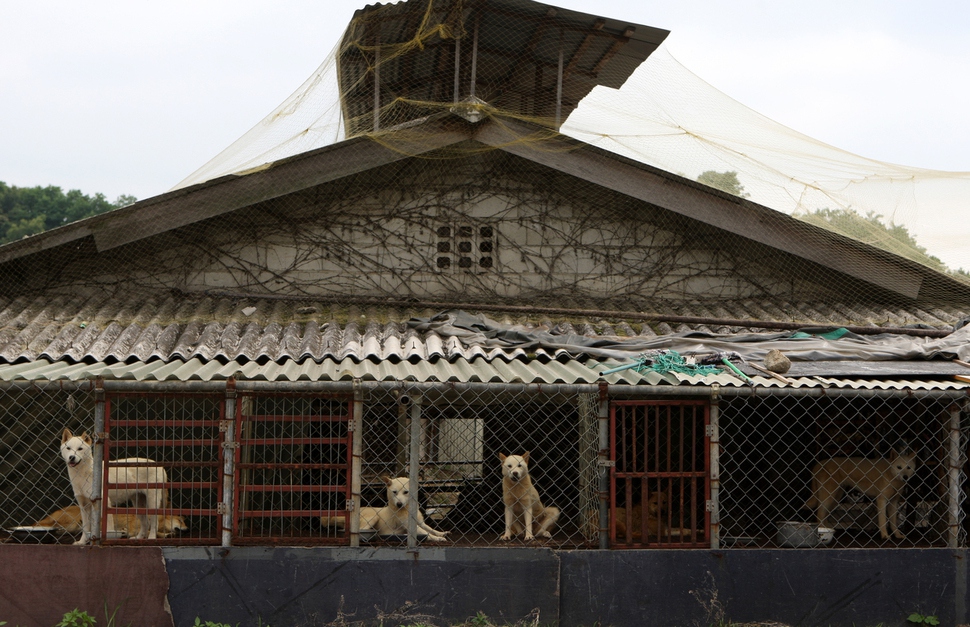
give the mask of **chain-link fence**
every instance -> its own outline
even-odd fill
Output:
[[[965,546],[965,474],[968,416],[965,401],[952,393],[878,394],[863,390],[835,390],[822,394],[783,390],[715,396],[707,389],[686,390],[680,398],[633,389],[495,384],[407,384],[274,386],[238,390],[231,384],[166,386],[164,390],[116,382],[103,392],[89,382],[72,387],[47,384],[5,386],[0,391],[4,427],[0,452],[0,524],[5,542],[73,542],[81,538],[82,516],[59,446],[66,430],[91,437],[92,469],[99,455],[108,462],[90,488],[97,505],[101,543],[418,545],[653,548],[814,546],[877,547]],[[157,538],[139,537],[142,526],[157,516]],[[526,509],[531,513],[534,538],[525,538]]]
[[[765,546],[813,546],[821,544],[858,547],[889,546],[964,546],[967,422],[966,406],[944,397],[892,398],[862,395],[811,398],[778,396],[749,399],[734,398],[720,404],[720,542],[726,545]]]

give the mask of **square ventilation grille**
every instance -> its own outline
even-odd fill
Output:
[[[483,273],[495,271],[496,262],[497,228],[493,225],[459,224],[452,225],[441,225],[436,228],[437,246],[434,258],[437,272],[446,273],[458,273],[462,272]]]

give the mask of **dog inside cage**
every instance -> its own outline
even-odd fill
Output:
[[[358,405],[347,395],[238,393],[230,403],[225,394],[106,393],[103,434],[94,432],[94,394],[12,387],[0,394],[0,405],[13,419],[0,444],[0,508],[4,542],[71,542],[83,540],[84,517],[62,449],[64,429],[102,452],[101,543],[250,544],[402,544],[411,540],[466,546],[519,546],[645,548],[737,547],[903,547],[961,546],[965,544],[967,410],[944,397],[814,396],[782,395],[724,398],[717,406],[717,437],[712,440],[711,409],[707,400],[609,401],[609,429],[601,402],[595,395],[515,395],[497,387],[410,396],[389,388],[375,388]],[[503,470],[504,457],[522,464],[514,476]],[[146,515],[156,537],[143,529]],[[149,503],[147,489],[162,495]]]
[[[720,539],[725,545],[806,547],[955,546],[963,542],[965,462],[965,414],[946,400],[874,398],[859,397],[822,399],[774,397],[755,401],[735,399],[721,405],[720,436]]]

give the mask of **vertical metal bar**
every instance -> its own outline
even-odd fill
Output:
[[[109,501],[107,497],[107,465],[105,461],[105,445],[108,435],[106,428],[107,421],[105,392],[103,386],[103,379],[97,377],[95,384],[94,436],[92,449],[93,463],[92,484],[90,496],[93,502],[91,509],[93,519],[90,524],[92,542],[100,542],[102,534],[101,529],[102,516],[105,515]]]
[[[560,28],[560,36],[558,60],[557,81],[556,109],[555,112],[555,124],[556,130],[559,130],[561,123],[561,110],[562,102],[563,80],[564,57],[563,42],[563,32]]]
[[[617,431],[622,427],[617,425],[617,413],[618,409],[615,405],[610,407],[610,456],[614,463],[613,467],[609,469],[610,495],[610,515],[609,517],[610,523],[609,535],[611,540],[615,540],[616,494],[617,450],[616,442],[617,436]]]
[[[350,522],[350,545],[354,547],[359,546],[360,513],[361,503],[362,435],[363,393],[359,379],[354,379],[352,452],[351,483],[351,496],[350,505],[351,509]]]
[[[608,509],[611,505],[611,499],[609,499],[610,480],[611,441],[610,436],[610,408],[608,396],[608,383],[602,382],[599,389],[598,424],[598,487],[599,497],[598,520],[599,536],[598,540],[600,549],[607,549],[609,545],[609,513]]]
[[[476,17],[473,38],[473,45],[471,66],[470,89],[470,98],[474,99],[476,95],[477,65],[478,57],[478,45],[479,27],[480,15]]]
[[[456,35],[455,42],[455,61],[454,82],[453,99],[454,103],[459,103],[460,83],[460,48],[461,38]]]
[[[375,30],[375,44],[374,67],[374,85],[373,120],[373,129],[376,133],[380,128],[380,64],[381,66],[380,53],[381,48],[380,37],[379,24],[374,26]]]
[[[957,548],[959,543],[960,485],[960,470],[961,466],[960,453],[961,449],[960,442],[961,437],[960,428],[960,407],[955,403],[950,406],[948,473],[949,487],[948,544],[948,548]]]
[[[221,504],[223,509],[222,521],[221,546],[226,547],[232,546],[232,539],[234,515],[234,483],[237,441],[236,440],[236,408],[237,402],[234,378],[229,378],[226,383],[225,401],[221,423],[225,426],[221,448],[222,460],[222,499]]]
[[[416,393],[412,395],[410,409],[409,475],[408,516],[408,529],[407,546],[410,551],[417,548],[417,521],[419,504],[417,499],[419,487],[420,442],[421,438],[421,396]]]
[[[707,441],[710,453],[709,482],[709,489],[710,493],[709,500],[710,505],[708,513],[710,520],[710,543],[711,549],[719,549],[719,401],[718,396],[719,386],[715,383],[711,388],[711,399],[709,411],[709,429],[705,429],[709,434]]]

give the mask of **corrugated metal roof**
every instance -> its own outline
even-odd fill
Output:
[[[342,360],[401,363],[440,359],[448,361],[566,361],[572,358],[562,350],[503,348],[415,331],[405,324],[410,318],[435,316],[439,311],[419,306],[401,307],[209,296],[165,296],[137,299],[108,295],[92,296],[65,295],[0,300],[0,364],[39,360],[95,363],[167,361],[272,362]],[[716,319],[790,322],[797,319],[808,325],[857,325],[874,329],[919,324],[945,330],[970,313],[957,308],[864,309],[855,305],[741,301],[710,303],[694,302],[675,308],[661,304],[636,303],[642,310],[671,315],[671,322],[624,319],[622,312],[603,312],[603,316],[532,313],[488,313],[496,321],[530,330],[544,329],[556,333],[581,335],[592,338],[643,338],[688,331],[731,333],[764,330],[720,325]],[[700,322],[689,324],[674,321],[676,316],[693,317]]]

